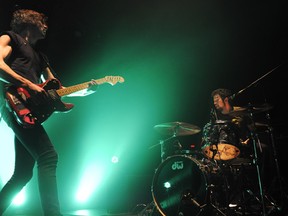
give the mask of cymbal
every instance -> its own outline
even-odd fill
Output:
[[[253,124],[257,127],[269,127],[269,124],[261,122],[256,122]]]
[[[170,123],[165,123],[157,125],[154,126],[154,129],[158,131],[160,133],[164,135],[177,136],[183,136],[196,134],[200,132],[201,130],[198,126],[190,124],[183,122],[168,122]]]
[[[230,112],[229,111],[229,115],[236,117],[237,116],[242,116],[252,114],[258,113],[265,112],[272,109],[273,107],[272,105],[268,104],[263,104],[259,106],[248,105],[250,106],[242,107],[234,107],[234,110]]]

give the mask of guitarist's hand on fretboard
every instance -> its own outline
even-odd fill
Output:
[[[99,85],[97,84],[95,80],[92,79],[91,82],[91,84],[85,93],[85,95],[83,96],[85,96],[95,93],[97,90]]]
[[[96,92],[98,88],[99,85],[92,79],[90,83],[91,83],[87,89],[84,89],[73,93],[69,95],[66,96],[70,97],[82,97],[90,95]]]

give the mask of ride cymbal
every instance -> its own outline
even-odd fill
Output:
[[[245,107],[234,107],[234,110],[230,112],[229,111],[229,115],[236,117],[237,116],[241,116],[253,114],[258,113],[265,112],[272,109],[273,107],[272,105],[268,104],[263,104],[259,106],[257,106],[249,105]]]
[[[177,136],[183,136],[196,134],[200,132],[201,130],[198,126],[182,122],[168,122],[170,123],[165,123],[157,125],[154,126],[154,129],[160,133],[164,135]]]

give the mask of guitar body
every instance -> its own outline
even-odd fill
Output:
[[[36,93],[29,90],[23,87],[18,87],[12,86],[8,87],[6,93],[6,97],[7,103],[9,107],[15,116],[18,123],[24,127],[32,127],[38,124],[41,124],[50,117],[52,113],[57,112],[67,112],[71,110],[75,105],[69,103],[65,103],[61,101],[61,97],[57,94],[56,90],[60,89],[62,87],[60,82],[56,79],[52,79],[38,85],[47,91],[47,95],[40,93]]]

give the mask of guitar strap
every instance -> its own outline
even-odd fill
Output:
[[[49,62],[48,58],[44,53],[40,52],[39,53],[40,56],[46,64],[47,66],[51,71],[55,78],[56,78],[61,82],[59,77],[55,71],[51,66]]]

